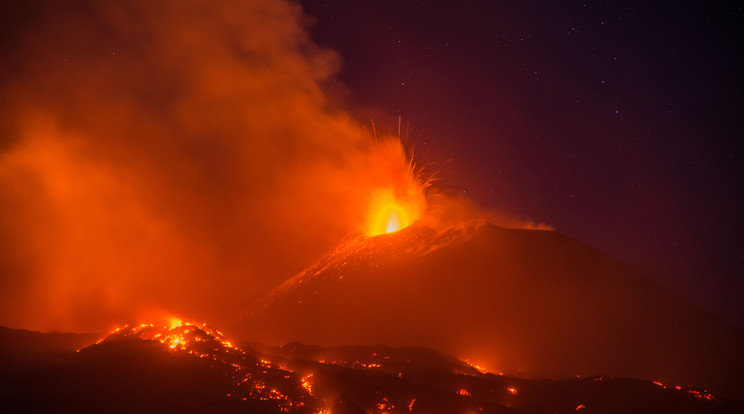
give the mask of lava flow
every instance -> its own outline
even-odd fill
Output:
[[[232,378],[233,388],[226,396],[244,401],[249,400],[268,403],[269,406],[283,412],[321,413],[321,410],[310,411],[313,398],[305,381],[290,371],[274,366],[267,360],[255,358],[225,339],[222,333],[204,324],[199,325],[178,321],[168,326],[159,326],[144,323],[136,326],[126,326],[117,329],[111,334],[97,343],[97,345],[133,339],[160,342],[173,352],[183,352],[201,358],[212,360],[216,368],[223,371]]]
[[[539,413],[572,412],[589,407],[597,412],[603,412],[619,403],[639,408],[641,412],[663,411],[667,408],[691,406],[704,412],[713,411],[723,403],[704,391],[679,387],[654,386],[647,381],[598,377],[559,381],[536,381],[514,378],[482,372],[466,362],[422,348],[393,348],[380,345],[326,348],[292,343],[277,348],[253,343],[252,348],[236,346],[215,329],[206,326],[178,321],[168,326],[148,324],[121,327],[95,344],[77,352],[83,353],[112,353],[117,346],[132,347],[149,342],[161,343],[166,352],[193,362],[206,361],[212,370],[230,379],[231,386],[224,390],[225,397],[247,412],[327,414],[334,413],[427,413],[526,412]],[[626,396],[643,391],[647,395],[633,399]]]

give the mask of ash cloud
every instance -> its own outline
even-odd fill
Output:
[[[354,227],[359,202],[349,170],[368,149],[369,136],[349,115],[331,107],[321,88],[338,70],[338,56],[309,41],[307,19],[298,5],[287,1],[203,1],[66,2],[38,1],[3,6],[6,23],[2,79],[3,127],[0,149],[0,264],[2,292],[1,324],[41,329],[98,330],[126,319],[147,316],[160,311],[220,320],[234,305],[250,300],[297,270]]]
[[[232,314],[314,260],[366,220],[368,195],[358,176],[376,146],[363,126],[324,92],[339,69],[339,56],[309,40],[309,21],[297,3],[285,1],[156,1],[103,2],[76,0],[61,2],[37,0],[1,5],[3,20],[0,119],[0,325],[46,330],[100,331],[127,321],[173,315],[223,324]]]

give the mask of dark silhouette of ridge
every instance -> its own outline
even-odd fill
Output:
[[[351,237],[312,266],[281,285],[248,311],[242,321],[231,329],[232,335],[246,339],[278,343],[298,341],[326,346],[382,343],[393,346],[423,346],[471,360],[491,371],[533,378],[562,378],[597,375],[638,378],[703,387],[730,396],[744,397],[743,364],[744,337],[741,332],[598,251],[554,231],[505,229],[486,222],[471,222],[440,229],[415,224],[398,232],[374,237]]]
[[[58,353],[51,344],[59,340],[53,335],[35,333],[35,339],[48,355],[57,355],[29,365],[30,358],[14,360],[3,354],[0,359],[5,369],[0,372],[0,412],[7,413],[167,413],[331,413],[335,414],[392,413],[452,414],[473,412],[515,414],[590,413],[648,413],[671,412],[685,414],[730,413],[741,412],[741,401],[722,400],[695,388],[681,388],[634,379],[597,377],[554,381],[522,379],[479,372],[461,361],[425,348],[396,348],[379,345],[326,348],[293,343],[278,347],[256,344],[254,349],[234,346],[217,331],[203,325],[185,324],[170,328],[144,324],[137,326],[128,326],[81,350]],[[28,333],[7,329],[1,339],[5,348],[16,348],[27,339]]]

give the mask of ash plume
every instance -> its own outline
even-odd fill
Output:
[[[41,329],[101,330],[123,320],[161,311],[221,320],[236,305],[257,296],[301,268],[350,231],[366,212],[352,173],[370,150],[369,133],[348,114],[330,104],[322,89],[339,69],[338,55],[311,42],[308,32],[309,21],[297,3],[285,1],[137,1],[116,3],[76,0],[67,2],[35,1],[3,5],[4,34],[1,100],[3,104],[0,141],[0,220],[1,324]]]
[[[0,101],[2,105],[0,143],[0,324],[35,329],[104,330],[122,322],[173,314],[220,323],[231,320],[233,311],[256,299],[315,260],[350,232],[364,232],[377,186],[390,182],[383,194],[402,194],[418,215],[425,213],[424,197],[405,187],[416,184],[405,152],[395,134],[375,136],[351,115],[331,86],[340,67],[340,56],[310,40],[311,20],[291,1],[136,1],[117,3],[77,0],[63,2],[36,0],[2,5],[3,32]],[[477,211],[465,202],[438,200],[448,210]]]

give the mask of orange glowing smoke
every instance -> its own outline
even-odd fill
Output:
[[[298,1],[224,0],[191,3],[187,8],[179,0],[108,2],[40,0],[26,3],[6,19],[18,23],[7,28],[8,47],[0,51],[5,70],[0,72],[0,187],[0,325],[41,330],[100,331],[117,322],[137,320],[165,312],[227,324],[234,322],[235,313],[320,257],[352,231],[372,236],[401,229],[421,218],[427,210],[428,183],[401,143],[401,133],[371,135],[324,88],[339,70],[340,57],[311,41]],[[440,204],[436,211],[456,211]]]
[[[308,265],[353,231],[372,234],[378,217],[383,214],[383,232],[408,225],[422,215],[427,202],[398,137],[374,137],[342,107],[332,105],[323,87],[336,74],[340,57],[310,40],[301,6],[294,1],[220,0],[183,5],[180,0],[132,1],[121,4],[75,0],[29,2],[8,33],[10,47],[0,51],[6,69],[0,75],[0,102],[7,110],[0,113],[0,315],[0,325],[45,330],[100,331],[117,322],[137,320],[167,311],[229,325],[238,310]]]

